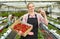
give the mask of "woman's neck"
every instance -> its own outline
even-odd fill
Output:
[[[36,14],[33,12],[28,12],[29,14],[33,16],[34,15]]]

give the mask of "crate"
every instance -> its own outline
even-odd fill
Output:
[[[27,36],[28,34],[33,29],[33,25],[23,22],[18,19],[18,20],[15,21],[10,27],[13,31],[15,31],[18,35],[19,31],[22,31],[22,34],[19,35],[24,37]],[[18,24],[21,24],[21,25],[18,25]],[[15,26],[17,29],[15,29]],[[26,25],[25,27],[24,25]],[[17,26],[18,26],[18,27]],[[24,31],[25,30],[25,31]],[[23,31],[24,31],[24,32]]]

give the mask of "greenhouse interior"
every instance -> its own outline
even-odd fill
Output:
[[[35,7],[35,12],[38,12],[38,9],[41,8],[46,12],[47,17],[48,21],[48,25],[42,24],[40,28],[38,28],[38,39],[60,39],[60,2],[58,1],[49,1],[51,2],[47,1],[28,1],[24,0],[26,1],[19,1],[11,2],[13,1],[7,2],[2,1],[4,2],[1,1],[0,4],[0,39],[20,39],[21,36],[20,36],[14,31],[9,28],[13,23],[9,23],[9,16],[11,16],[13,14],[15,18],[15,20],[19,19],[19,18],[28,12],[27,6],[26,5],[30,2],[34,3]]]

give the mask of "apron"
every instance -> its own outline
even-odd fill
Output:
[[[34,35],[28,35],[25,37],[21,36],[21,38],[19,39],[38,39],[38,24],[37,15],[35,13],[35,18],[29,18],[29,14],[28,16],[27,23],[32,24],[33,25],[33,29],[30,31],[34,33]]]

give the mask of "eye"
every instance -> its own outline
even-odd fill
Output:
[[[33,5],[32,7],[34,7]]]
[[[31,6],[28,7],[31,8]]]

